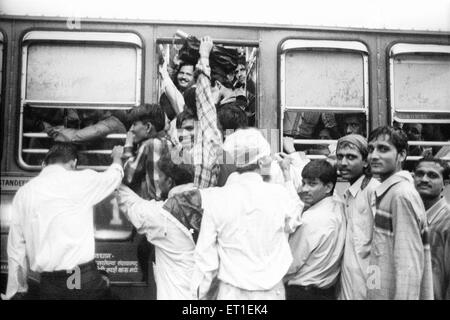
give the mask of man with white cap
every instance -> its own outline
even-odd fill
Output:
[[[223,147],[227,163],[235,164],[238,170],[229,177],[224,187],[218,187],[199,190],[203,215],[195,255],[195,269],[192,282],[193,298],[206,299],[213,280],[217,275],[218,283],[217,299],[286,299],[282,280],[292,261],[292,256],[288,242],[288,233],[292,232],[298,224],[298,219],[302,210],[302,205],[291,181],[288,162],[280,163],[286,182],[285,186],[263,181],[263,175],[269,174],[272,161],[270,145],[257,129],[251,128],[239,130],[227,137]]]

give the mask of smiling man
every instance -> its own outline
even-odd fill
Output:
[[[419,161],[414,173],[414,180],[416,188],[422,198],[426,211],[430,232],[430,238],[432,262],[434,291],[434,296],[436,300],[450,300],[450,207],[442,196],[444,188],[444,182],[450,180],[450,167],[445,161],[433,158],[426,158]]]
[[[308,209],[302,213],[301,224],[290,238],[289,242],[294,259],[285,278],[286,286],[286,299],[291,300],[335,300],[335,284],[338,278],[341,266],[341,261],[345,239],[345,220],[342,203],[333,197],[333,192],[337,178],[336,169],[325,160],[313,160],[306,165],[302,171],[303,185],[300,197]]]
[[[371,208],[374,215],[374,229],[370,255],[369,274],[367,284],[368,299],[399,299],[404,300],[433,299],[431,259],[425,210],[419,195],[414,187],[413,179],[410,173],[402,170],[402,163],[406,160],[408,146],[406,133],[386,126],[375,129],[369,136],[369,153],[368,158],[372,173],[378,175],[382,182],[371,197]]]
[[[373,227],[373,216],[370,211],[369,206],[369,196],[380,183],[374,178],[367,174],[368,164],[367,160],[368,152],[368,145],[366,140],[363,136],[355,134],[350,134],[339,139],[337,145],[337,166],[342,178],[349,182],[350,186],[344,193],[345,214],[347,223],[347,227],[344,254],[342,265],[340,282],[339,299],[346,300],[361,300],[366,299],[367,295],[366,289],[367,273],[372,235]]]

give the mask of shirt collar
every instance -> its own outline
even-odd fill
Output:
[[[381,196],[391,187],[396,184],[403,181],[408,181],[412,183],[413,183],[413,179],[411,175],[408,171],[403,170],[398,172],[397,172],[391,176],[379,185],[375,190],[376,196],[379,197]]]
[[[426,211],[427,218],[428,222],[429,225],[439,217],[441,213],[443,213],[446,208],[447,210],[447,203],[445,199],[443,198],[442,198],[430,208]]]
[[[315,210],[319,209],[321,207],[326,206],[333,201],[334,201],[334,197],[332,196],[328,196],[326,197],[309,208],[305,211],[304,210],[304,214],[312,211]]]
[[[64,171],[69,171],[62,166],[63,165],[57,164],[52,164],[47,166],[46,166],[42,169],[41,174],[41,175],[45,175],[53,172]]]
[[[361,191],[361,186],[365,176],[363,175],[359,178],[358,178],[356,182],[355,182],[348,188],[346,193],[344,194],[346,195],[349,193],[355,198],[359,191]]]

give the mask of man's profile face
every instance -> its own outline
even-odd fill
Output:
[[[356,180],[363,175],[365,166],[367,165],[367,161],[362,159],[363,158],[358,148],[346,146],[338,148],[336,152],[337,162],[337,167],[342,177],[346,180],[352,182]]]
[[[408,137],[408,139],[414,141],[418,141],[422,140],[422,125],[420,124],[409,124],[407,128],[406,133]]]
[[[368,147],[369,151],[368,158],[369,164],[371,168],[372,173],[380,176],[381,180],[384,180],[396,172],[397,169],[403,159],[401,154],[398,153],[397,150],[390,140],[389,136],[385,135],[381,135],[369,142]]]
[[[161,191],[161,195],[162,199],[167,199],[169,192],[172,189],[173,185],[172,179],[164,174],[164,172],[160,171],[159,174],[158,186]]]
[[[134,135],[134,143],[138,144],[139,143],[149,138],[150,130],[150,124],[145,124],[141,121],[135,121],[130,129],[131,133],[132,131]]]
[[[361,119],[355,116],[349,116],[344,119],[344,129],[345,135],[352,134],[357,134],[364,135],[363,130],[363,124],[361,123]]]
[[[178,137],[179,135],[179,140],[183,148],[183,149],[188,150],[192,148],[194,144],[195,124],[194,119],[184,119],[179,130]]]
[[[246,69],[244,65],[239,63],[235,71],[235,75],[238,82],[242,84],[245,84],[246,80]]]
[[[178,87],[184,91],[186,89],[192,85],[194,77],[193,78],[194,68],[192,65],[185,65],[183,66],[182,66],[177,74],[177,79]]]
[[[314,205],[323,199],[328,196],[331,191],[330,184],[324,184],[320,179],[316,178],[312,179],[304,178],[302,182],[302,188],[300,193],[300,197],[303,202],[310,207]]]
[[[414,183],[417,190],[421,197],[427,199],[431,198],[432,199],[438,197],[441,193],[444,186],[443,169],[437,162],[420,162],[414,172]]]

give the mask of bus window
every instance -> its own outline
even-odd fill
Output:
[[[297,40],[291,39],[286,41],[281,45],[280,70],[282,126],[283,136],[290,136],[295,139],[296,149],[318,157],[328,155],[334,151],[335,140],[344,135],[351,133],[357,133],[367,136],[368,126],[368,51],[365,45],[359,42],[352,41]]]
[[[450,94],[448,87],[450,80],[450,46],[438,45],[400,44],[392,45],[390,52],[390,103],[392,124],[403,129],[408,136],[409,142],[409,155],[407,159],[406,168],[410,170],[414,169],[415,161],[422,157],[431,155],[450,160]]]
[[[19,150],[19,165],[26,170],[39,170],[45,153],[56,141],[77,143],[80,151],[79,168],[104,169],[111,164],[110,153],[114,145],[123,145],[126,133],[130,125],[127,116],[130,110],[140,105],[141,89],[142,43],[137,35],[130,33],[31,31],[24,36],[22,43],[22,75]],[[95,207],[95,218],[96,238],[108,240],[127,239],[131,236],[132,227],[118,207],[114,196],[110,196]]]
[[[214,43],[229,49],[236,54],[236,67],[226,73],[218,73],[212,70],[212,91],[218,112],[222,106],[231,105],[235,105],[242,109],[246,114],[249,126],[256,126],[256,114],[257,94],[256,89],[258,48],[255,46],[246,46],[236,45],[232,43],[221,43],[218,41]],[[179,39],[172,41],[164,39],[159,39],[158,51],[167,63],[169,74],[173,82],[181,93],[188,87],[192,85],[188,80],[193,79],[193,75],[195,66],[185,64],[179,57],[179,51],[182,45]],[[176,114],[167,97],[164,88],[164,84],[158,76],[159,82],[159,101],[165,110],[170,120],[174,119]]]
[[[33,31],[26,34],[23,39],[21,105],[19,163],[24,169],[39,169],[44,155],[54,141],[69,141],[79,144],[81,152],[80,166],[102,169],[110,163],[109,154],[113,145],[120,143],[125,136],[127,125],[124,113],[140,103],[141,77],[141,40],[136,34],[123,33],[67,32]]]

